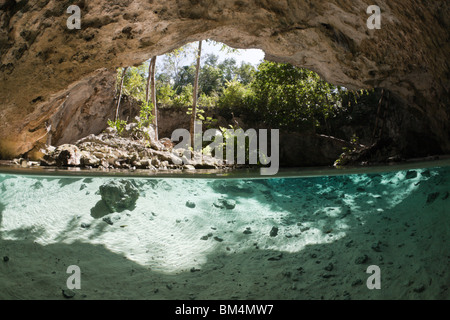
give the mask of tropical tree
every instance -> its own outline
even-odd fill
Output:
[[[193,48],[191,44],[187,44],[164,55],[164,68],[168,73],[176,84],[179,80],[179,74],[182,67],[183,60],[188,56],[190,52],[192,52]]]
[[[149,68],[147,84],[146,97],[146,103],[148,106],[150,102],[149,99],[149,92],[151,92],[150,97],[151,95],[151,103],[153,107],[153,123],[155,126],[155,136],[157,140],[158,138],[158,125],[157,116],[156,83],[155,77],[156,61],[157,57],[155,56],[150,59]]]
[[[119,95],[117,104],[116,109],[115,116],[115,120],[113,121],[117,122],[118,119],[119,121],[119,109],[122,96],[123,86],[126,72],[128,68],[129,67],[124,67],[122,71],[122,75],[119,90]]]
[[[191,143],[194,143],[195,129],[196,112],[197,107],[198,91],[198,84],[200,67],[201,59],[202,45],[202,41],[199,41],[198,49],[197,54],[197,60],[195,77],[193,91],[193,101],[191,114],[190,127]]]
[[[302,68],[298,68],[289,64],[277,63],[266,61],[260,64],[251,85],[253,93],[251,107],[256,120],[264,122],[277,127],[293,130],[299,129],[305,126],[315,129],[320,123],[331,115],[339,108],[342,95],[341,89],[322,80],[316,73]]]

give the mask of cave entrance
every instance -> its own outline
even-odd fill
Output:
[[[226,128],[249,130],[250,129],[279,129],[281,133],[280,145],[281,165],[292,167],[333,165],[345,151],[348,154],[373,143],[375,139],[379,138],[383,129],[383,116],[385,105],[381,105],[380,98],[385,93],[378,90],[368,90],[351,91],[346,88],[328,83],[315,72],[286,63],[280,63],[264,60],[264,52],[256,49],[242,50],[234,49],[222,43],[203,39],[200,57],[200,67],[197,74],[197,70],[199,42],[189,43],[171,52],[156,58],[154,76],[150,76],[152,72],[152,58],[139,65],[117,69],[116,91],[128,101],[132,101],[135,106],[123,113],[119,123],[109,125],[120,127],[139,116],[152,100],[156,102],[156,110],[152,104],[153,114],[157,114],[155,125],[159,138],[170,138],[174,131],[181,128],[190,130],[195,83],[198,78],[196,109],[196,119],[203,122],[202,131],[212,128],[222,131]],[[355,108],[359,104],[367,107],[355,113]],[[367,126],[368,117],[377,123]],[[152,92],[152,77],[154,77],[154,93]],[[155,100],[150,99],[155,94]]]

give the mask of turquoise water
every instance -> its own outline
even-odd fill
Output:
[[[375,172],[346,174],[320,172],[306,173],[284,172],[281,176],[264,179],[254,176],[208,176],[152,177],[68,175],[64,172],[34,174],[5,171],[0,176],[0,257],[8,257],[0,262],[0,299],[64,299],[61,290],[67,289],[67,266],[76,265],[81,269],[81,289],[74,289],[77,299],[448,299],[450,249],[448,245],[450,226],[450,165],[417,169],[379,168]],[[369,289],[367,268],[374,265],[379,267],[381,289]]]

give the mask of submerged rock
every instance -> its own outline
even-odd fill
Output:
[[[137,188],[132,184],[130,180],[120,179],[122,180],[113,180],[101,185],[99,189],[102,199],[110,211],[110,212],[114,212],[126,210],[133,210],[136,202],[139,197],[139,192]]]
[[[334,267],[335,266],[331,263],[329,263],[324,269],[327,271],[332,271]]]
[[[425,289],[426,289],[424,285],[419,285],[417,286],[412,290],[417,293],[421,293],[425,291]]]
[[[196,204],[192,201],[188,200],[186,203],[186,207],[191,208],[195,208]]]
[[[382,251],[381,246],[383,244],[379,241],[376,243],[372,244],[371,248],[373,248],[371,249],[377,252],[381,252]]]
[[[81,223],[80,227],[81,225],[81,229],[82,228],[86,229],[90,227],[92,225],[89,223]]]
[[[405,179],[409,180],[407,179],[412,179],[416,178],[418,174],[417,175],[417,171],[416,171],[411,170],[407,172],[405,178]]]
[[[270,257],[266,260],[271,261],[277,261],[282,259],[283,258],[283,254],[281,253],[275,256]]]
[[[237,203],[233,200],[222,198],[220,198],[214,202],[213,205],[218,208],[225,208],[230,210],[235,208],[236,204]]]
[[[234,180],[217,180],[211,183],[211,185],[214,190],[225,194],[237,194],[241,196],[243,195],[241,194],[249,194],[253,193],[252,185],[244,181]]]
[[[441,194],[438,192],[434,192],[436,193],[432,193],[428,195],[426,203],[429,204],[433,203],[438,197]]]
[[[63,288],[62,293],[65,298],[72,298],[76,295],[74,291],[68,289],[64,289]]]
[[[368,260],[368,256],[364,254],[365,255],[360,256],[355,259],[355,264],[363,264],[367,262]]]
[[[117,222],[121,219],[121,217],[117,215],[110,215],[103,217],[103,219],[102,220],[107,223],[107,224],[112,225]]]
[[[276,226],[272,227],[272,228],[270,232],[270,237],[276,237],[278,234],[278,229],[279,231],[278,227],[274,227]]]

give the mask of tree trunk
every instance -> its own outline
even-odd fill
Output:
[[[121,81],[120,86],[119,96],[116,109],[115,117],[115,121],[117,121],[119,116],[119,109],[122,96],[123,85],[125,77],[126,72],[128,68],[129,67],[125,67],[124,69],[123,67],[122,77]]]
[[[146,87],[146,96],[145,100],[147,104],[148,104],[150,97],[150,85],[151,81],[152,67],[152,63],[150,60],[148,72],[148,77]]]
[[[157,117],[158,117],[157,111],[156,92],[156,84],[155,77],[156,61],[157,57],[155,55],[151,60],[150,65],[151,63],[151,74],[148,75],[151,79],[151,95],[153,107],[153,113],[154,117],[153,119],[153,123],[155,126],[155,136],[158,141],[158,121]]]
[[[195,127],[196,113],[197,103],[198,89],[198,85],[200,66],[201,59],[202,41],[199,41],[198,53],[197,58],[196,72],[195,76],[193,92],[193,101],[191,118],[190,125],[191,145],[193,147],[195,131],[194,133]]]

